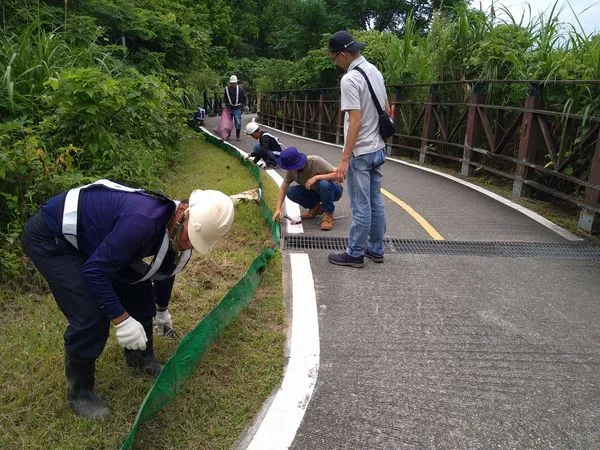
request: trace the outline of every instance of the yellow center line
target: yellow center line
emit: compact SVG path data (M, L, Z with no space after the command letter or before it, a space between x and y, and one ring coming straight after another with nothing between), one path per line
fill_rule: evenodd
M381 187L381 192L387 197L398 205L403 209L420 224L429 235L435 240L444 240L444 237L439 233L418 213L409 205L395 196L389 192L382 188Z

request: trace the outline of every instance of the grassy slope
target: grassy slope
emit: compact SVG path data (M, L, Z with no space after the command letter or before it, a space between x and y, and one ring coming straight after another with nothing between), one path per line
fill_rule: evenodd
M152 385L152 378L135 374L125 366L121 350L112 334L97 366L97 391L112 407L113 415L105 421L97 422L76 418L66 405L63 366L62 334L66 323L50 295L26 294L16 295L4 288L0 293L0 327L4 341L0 353L0 449L23 448L118 448L125 437L145 395ZM168 407L141 427L136 443L136 448L201 448L212 449L229 448L282 376L284 335L280 257L276 256L265 271L255 299L227 329L215 346L206 354L195 375ZM181 336L191 329L240 277L260 250L270 242L268 232L255 204L236 205L236 217L232 230L207 258L195 254L189 265L177 280L170 308L175 327ZM183 164L175 168L167 180L170 194L177 198L186 198L193 188L215 188L231 194L255 187L255 181L237 161L200 139L193 139L184 143ZM177 341L157 338L156 353L165 361L177 346ZM271 204L277 188L267 181L266 191Z

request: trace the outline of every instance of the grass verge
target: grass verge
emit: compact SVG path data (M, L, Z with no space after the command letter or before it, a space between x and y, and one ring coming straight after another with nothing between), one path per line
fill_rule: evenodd
M66 322L50 295L31 293L17 294L7 289L0 289L0 321L4 342L0 349L2 363L0 371L0 449L25 448L118 448L127 434L139 407L154 380L137 374L126 367L121 350L112 334L97 365L96 390L112 407L114 413L107 420L97 422L76 418L66 404L62 336ZM153 449L221 449L230 448L246 425L281 379L283 368L284 325L280 259L278 254L263 273L255 299L226 329L222 336L203 358L197 371L172 403L142 426L137 435L136 448ZM236 206L236 217L231 231L208 256L195 254L185 271L177 277L170 308L175 328L182 337L207 313L238 280L255 257L271 240L256 204L243 203ZM238 161L198 137L183 143L182 164L174 168L166 180L169 194L176 198L186 198L193 188L214 188L232 194L256 187L256 182ZM156 354L165 361L174 351L179 341L157 337ZM265 179L266 200L272 205L276 194L276 185Z

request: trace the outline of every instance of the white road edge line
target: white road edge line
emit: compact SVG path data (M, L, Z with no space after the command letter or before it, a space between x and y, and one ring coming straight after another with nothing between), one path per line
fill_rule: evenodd
M292 303L293 315L290 356L285 372L284 379L258 429L246 450L279 450L286 449L292 444L310 400L317 380L320 354L318 322L315 291L309 259L307 253L290 253L290 259L291 265L293 298Z
M281 385L265 413L262 409L256 416L263 416L259 424L254 424L255 432L246 448L248 450L279 450L286 449L292 444L314 390L318 375L320 356L320 347L316 298L316 293L308 253L290 253L292 289L292 316L289 348L289 357ZM299 205L286 199L286 212L293 218L300 217ZM279 187L284 179L274 170L267 168L266 172ZM286 219L288 233L303 233L302 224L293 225ZM242 156L247 156L246 152L227 142L231 147L236 149ZM216 137L212 132L203 127L204 131Z
M445 173L436 170L410 163L391 157L386 157L386 159L391 161L428 172L437 175L441 176L470 188L499 202L523 214L561 236L570 241L584 241L580 237L557 225L538 214L516 203L486 189L469 182ZM283 131L261 124L262 127L268 128L290 136L340 148L344 148L341 145L320 141Z

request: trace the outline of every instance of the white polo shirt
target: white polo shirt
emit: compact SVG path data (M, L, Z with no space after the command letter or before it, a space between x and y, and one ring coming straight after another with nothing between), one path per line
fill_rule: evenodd
M364 56L360 56L349 65L347 72L341 79L341 111L360 110L361 114L361 119L357 142L352 153L357 156L374 152L384 147L385 143L379 132L379 115L373 101L366 81L361 73L353 68L359 66L367 75L381 106L384 111L387 95L382 74L375 66L367 61ZM349 115L345 113L344 124L344 138L348 135Z

